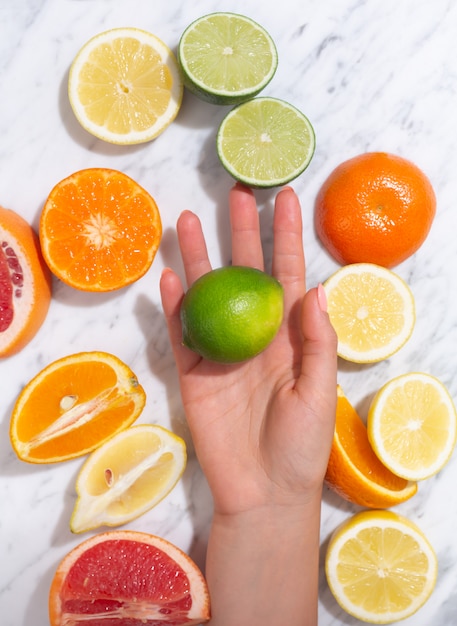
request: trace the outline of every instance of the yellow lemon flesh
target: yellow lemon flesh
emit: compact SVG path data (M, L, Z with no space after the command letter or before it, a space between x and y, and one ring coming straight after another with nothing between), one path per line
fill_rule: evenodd
M413 522L391 511L364 511L355 515L341 525L331 537L326 554L325 568L328 584L336 600L345 611L358 619L371 623L385 624L406 618L413 614L428 600L435 586L437 575L437 558L431 545L423 533Z
M126 523L140 516L160 502L177 484L186 466L186 446L182 439L166 429L156 425L145 424L132 427L118 434L99 448L87 459L78 476L76 486L78 497L70 523L71 530L77 534L103 525L116 526Z

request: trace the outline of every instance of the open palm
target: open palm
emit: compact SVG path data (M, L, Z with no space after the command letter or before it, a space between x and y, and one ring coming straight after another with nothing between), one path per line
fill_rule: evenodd
M235 513L263 505L268 502L287 503L298 501L308 492L321 489L333 433L336 396L336 338L325 310L325 300L322 288L306 292L301 213L298 199L292 189L284 188L278 193L275 204L273 264L272 273L284 287L284 319L278 335L266 350L256 357L243 363L226 365L208 361L183 346L179 311L184 289L177 275L170 270L165 270L161 280L162 301L179 375L183 403L198 457L213 494L216 510L223 513ZM230 193L230 213L232 233L232 263L265 270L257 209L253 192L237 184ZM177 229L188 285L211 269L200 221L193 213L186 211L179 217Z

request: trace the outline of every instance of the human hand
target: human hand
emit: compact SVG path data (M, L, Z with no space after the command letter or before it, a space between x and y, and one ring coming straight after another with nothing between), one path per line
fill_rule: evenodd
M226 365L207 361L182 345L182 332L179 312L184 290L179 277L171 269L164 270L160 284L163 305L179 376L183 404L198 458L213 495L216 514L234 514L273 504L284 505L302 503L321 491L333 435L336 400L336 337L325 311L325 295L322 287L312 289L306 293L301 211L297 196L291 188L285 187L276 196L273 228L274 236L272 273L284 287L284 319L276 338L264 352L243 363ZM253 192L238 184L231 190L229 200L232 237L232 264L264 269L258 212ZM211 269L201 224L196 215L186 210L178 219L177 232L188 286Z

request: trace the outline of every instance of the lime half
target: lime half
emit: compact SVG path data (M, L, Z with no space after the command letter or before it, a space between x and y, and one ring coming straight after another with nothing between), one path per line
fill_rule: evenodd
M217 136L217 152L223 166L234 178L249 186L260 187L270 187L282 185L294 179L304 171L311 161L315 148L315 136L313 128L307 117L296 108L285 101L268 97L258 97L233 108L222 121Z
M258 94L271 80L276 70L278 62L277 51L273 40L264 28L248 17L234 13L216 12L202 17L190 24L182 34L178 47L178 61L182 70L184 83L187 88L200 98L211 103L224 105L240 103Z

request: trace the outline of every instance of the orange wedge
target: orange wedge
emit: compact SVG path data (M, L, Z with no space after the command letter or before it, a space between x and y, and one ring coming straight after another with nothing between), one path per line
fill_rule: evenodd
M40 220L40 240L44 258L51 271L61 280L74 288L86 291L101 292L111 291L129 285L144 275L151 266L161 240L162 228L159 210L151 195L131 178L119 171L102 168L92 168L79 171L62 180L54 187L45 203Z
M16 401L11 418L10 431L11 443L19 458L30 463L53 463L70 459L88 453L134 422L140 414L145 404L145 393L131 369L118 358L108 353L96 351L79 353L64 357L48 365L25 386Z
M39 330L47 315L51 298L51 275L42 257L38 238L31 226L18 213L0 206L0 357L6 357L15 354L27 345Z
M326 482L328 486L345 499L360 506L383 509L396 505L409 499L417 492L417 483L408 481L394 474L382 464L374 452L368 439L367 428L344 394L340 386L338 386L336 421L335 431L326 476Z

